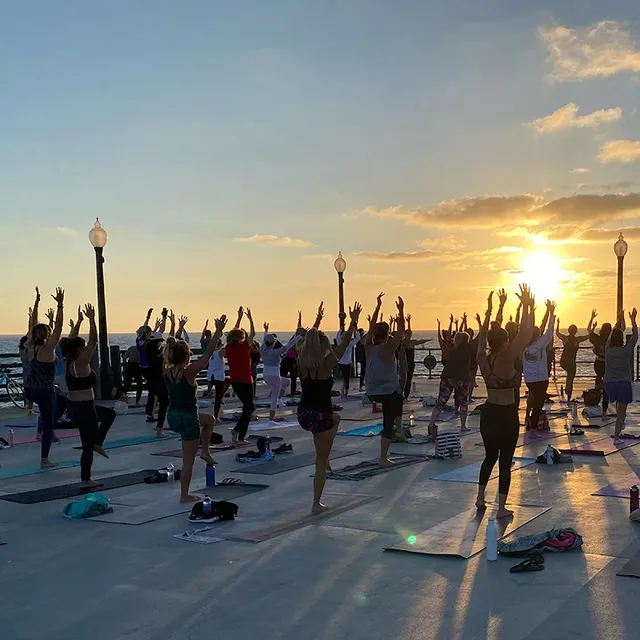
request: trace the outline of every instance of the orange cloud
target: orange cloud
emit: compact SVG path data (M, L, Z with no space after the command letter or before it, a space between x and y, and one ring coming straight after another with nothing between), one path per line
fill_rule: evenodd
M274 235L264 234L254 234L253 236L236 238L233 240L237 242L264 244L281 247L307 247L312 246L312 243L304 240L288 237L282 237Z
M575 103L569 103L547 116L539 118L530 123L535 129L538 134L547 134L571 128L597 128L602 125L612 123L618 121L622 116L622 109L617 107L608 109L601 109L585 115L577 115L580 107Z
M640 157L640 141L624 140L611 140L602 144L598 157L601 163L607 163L613 161L617 161L625 163L632 162Z

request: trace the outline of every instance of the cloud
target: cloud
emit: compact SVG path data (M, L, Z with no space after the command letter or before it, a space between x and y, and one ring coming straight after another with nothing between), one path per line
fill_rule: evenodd
M460 249L466 246L466 242L454 235L448 235L450 236L443 237L431 238L423 240L419 243L420 247L429 249L430 248L436 248L448 250L453 250Z
M601 147L598 158L603 163L607 163L613 161L617 161L625 163L632 162L640 157L640 141L624 140L611 140L604 143Z
M53 232L54 231L59 234L68 237L75 236L79 233L78 232L77 230L69 227L62 226L58 226L53 228Z
M640 193L628 193L626 194L577 194L567 197L557 199L547 203L539 208L537 214L544 219L555 221L559 223L583 223L591 221L618 219L640 215Z
M640 72L640 52L631 36L630 32L619 23L612 20L599 22L584 28L569 28L561 25L539 28L539 35L546 47L551 68L550 77L555 82L575 81L606 77L622 72Z
M607 243L613 245L617 238L619 233L622 233L626 240L636 240L640 239L640 227L630 227L619 229L595 228L588 229L581 234L580 238L583 242L592 243Z
M588 173L591 171L587 168L575 168L570 171L570 173L577 174L583 174Z
M575 103L570 103L558 109L548 116L538 118L529 124L533 126L538 134L547 134L570 128L597 128L604 124L609 124L618 121L622 116L622 109L618 107L607 109L601 109L585 115L577 115L580 107Z
M274 235L264 234L255 234L251 236L236 238L233 240L237 242L264 244L282 247L307 247L312 246L312 243L304 240L288 237L289 236L282 237Z
M483 250L461 251L455 249L438 251L432 250L399 251L385 252L358 252L353 255L380 262L393 261L421 261L438 260L442 262L455 262L459 264L463 260L478 260L498 254L520 253L523 248L510 246L503 246Z

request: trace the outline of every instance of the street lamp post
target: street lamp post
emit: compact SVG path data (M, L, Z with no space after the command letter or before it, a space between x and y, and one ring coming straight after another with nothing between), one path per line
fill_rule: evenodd
M109 355L106 310L105 288L104 281L104 263L103 250L107 242L108 237L106 232L102 227L97 218L94 226L89 233L89 239L95 251L96 259L97 289L98 315L99 346L100 368L100 394L103 401L111 398L111 374L109 362Z
M339 316L340 330L344 332L345 326L345 322L346 316L344 304L344 273L346 270L346 263L340 251L334 263L334 266L338 275L339 303Z
M621 232L618 239L615 243L613 248L618 261L617 282L617 317L624 308L623 295L623 267L624 259L628 250L628 245Z

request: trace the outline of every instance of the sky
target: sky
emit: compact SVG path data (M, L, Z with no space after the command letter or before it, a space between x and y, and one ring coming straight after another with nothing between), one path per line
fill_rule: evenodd
M291 0L219 2L211 0L111 0L107 2L24 0L0 3L0 245L4 274L0 286L0 333L23 333L35 284L46 294L64 286L69 310L95 299L95 262L87 234L97 216L110 236L104 253L109 331L135 331L149 307L169 307L190 317L191 331L222 312L232 316L240 304L251 307L257 322L284 329L294 326L299 308L310 325L319 300L325 300L328 328L337 327L337 277L332 263L339 250L346 258L346 301L360 300L369 312L379 291L386 291L383 315L394 312L393 296L403 296L416 329L434 329L437 318L483 311L488 291L528 280L539 299L555 298L563 324L586 325L591 308L599 308L601 320L615 314L616 259L611 247L622 230L630 245L625 264L625 306L639 305L640 235L640 4L622 0L483 0ZM513 313L515 296L511 295L506 312Z

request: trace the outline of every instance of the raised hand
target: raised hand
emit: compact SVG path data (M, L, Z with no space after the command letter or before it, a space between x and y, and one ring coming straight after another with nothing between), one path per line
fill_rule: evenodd
M404 315L404 303L405 305L403 298L399 296L396 303L396 306L400 315Z
M181 315L179 319L179 327L182 328L186 325L188 321L188 317Z
M150 318L153 312L153 308L149 308L146 317L147 321L147 323Z
M411 314L407 314L406 319L406 320L410 322L412 318Z
M371 320L372 320L370 313L368 316L367 314L367 320L369 324L371 324Z
M95 321L95 308L90 304L86 304L84 310L84 315L91 321Z
M476 320L479 325L483 324L479 313L477 313L475 317Z
M69 322L70 329L73 330L75 326L74 320L70 319Z
M362 310L362 307L360 303L356 301L354 304L353 308L349 307L349 315L353 324L357 326L360 314Z
M46 311L45 316L49 321L51 323L53 323L54 318L55 314L53 309L51 308L50 308Z
M546 307L550 314L554 314L556 307L556 303L550 300L546 300Z
M168 315L168 310L167 308L163 308L161 314L163 319L167 317Z
M629 315L632 322L633 323L637 322L636 321L637 315L637 309L634 307L632 311Z
M487 307L490 312L493 308L493 297L494 293L495 292L491 291L488 296L487 301Z
M175 325L175 319L176 321L175 315L172 309L171 309L169 313L169 319L172 325Z
M321 319L324 317L324 310L323 301L321 301L318 307L317 313L317 317ZM300 313L300 319L301 317L301 311Z
M267 322L266 321L263 325L264 331L267 332L269 331L269 323Z
M39 291L39 287L36 286L35 288L36 294L36 303L39 303L41 300L41 295Z
M598 314L596 309L593 309L591 315L591 320L595 320Z
M62 306L63 305L64 297L64 291L63 289L58 287L54 296L53 294L52 297L56 302L58 306Z
M453 324L455 320L453 314L450 314L449 320L450 318L450 323Z
M218 331L222 332L224 329L227 323L227 317L223 314L221 317L214 320L216 331Z
M377 305L379 309L382 305L382 299L384 296L385 295L384 292L380 292L377 297Z
M245 312L245 314L249 320L252 320L252 314L250 309L248 307Z
M209 319L207 319L205 323L204 330L206 331L208 329L209 323Z
M437 325L439 329L441 326L441 322L438 318L437 321Z

